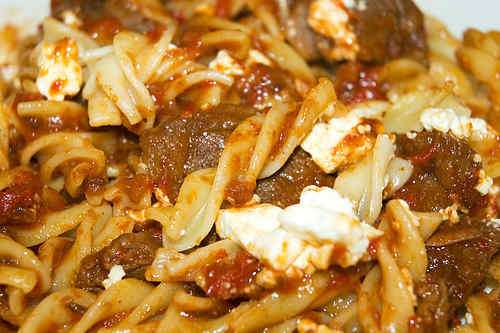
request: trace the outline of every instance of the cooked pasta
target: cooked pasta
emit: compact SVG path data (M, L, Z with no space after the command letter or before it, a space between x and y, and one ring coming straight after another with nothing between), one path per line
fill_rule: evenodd
M397 332L500 332L500 87L499 82L500 32L468 29L460 39L452 35L441 22L423 14L411 0L297 0L293 1L189 0L52 0L51 12L35 35L23 37L21 26L0 28L0 332L77 333L278 332L282 333Z

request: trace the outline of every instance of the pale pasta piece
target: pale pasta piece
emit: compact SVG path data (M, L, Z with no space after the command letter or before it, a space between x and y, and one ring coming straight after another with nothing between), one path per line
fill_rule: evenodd
M90 329L93 325L102 320L111 316L116 313L131 310L141 303L142 300L153 291L153 287L149 283L134 279L125 279L115 283L99 295L95 302L90 306L78 323L71 328L70 333L83 333Z

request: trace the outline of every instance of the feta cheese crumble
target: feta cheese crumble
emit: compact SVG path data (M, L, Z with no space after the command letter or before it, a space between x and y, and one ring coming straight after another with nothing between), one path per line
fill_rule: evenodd
M482 168L479 173L479 179L478 183L475 188L480 194L484 196L488 194L493 184L493 180L491 177L487 176L485 172Z
M107 289L113 285L114 284L121 280L125 277L126 273L121 265L113 265L108 275L108 278L102 281L103 286Z
M370 240L381 236L381 232L367 224L360 222L354 212L354 208L351 202L342 196L332 188L324 187L309 186L304 189L300 198L300 203L283 209L270 204L261 204L247 207L226 209L220 211L216 224L218 234L222 238L228 238L237 242L250 253L274 270L284 272L288 275L311 273L318 269L327 269L331 264L335 263L345 267L355 265L366 253Z
M233 58L231 56L228 52L224 50L220 50L217 54L215 58L209 63L209 68L218 72L231 76L240 76L244 74L244 71L241 65Z
M319 123L314 126L312 130L302 143L301 147L312 156L313 161L326 173L331 173L340 167L348 165L356 162L366 155L373 147L377 135L376 120L369 121L359 116L356 113L352 112L345 116L338 118L332 118L326 123Z
M470 117L463 115L459 115L452 109L430 108L425 110L424 110L420 117L420 121L425 129L429 131L434 129L445 133L449 132L453 133L456 137L463 139L471 139L475 141L479 141L485 138L490 134L487 123L483 119Z
M60 101L64 100L65 96L74 96L79 92L83 81L82 74L82 69L78 59L78 47L74 39L69 38L65 38L53 43L48 43L44 42L41 46L41 51L38 61L39 71L36 83L40 93L50 100Z
M307 20L312 29L321 34L333 40L335 44L329 56L334 60L346 60L344 59L354 60L359 50L357 39L352 27L349 22L349 14L345 8L343 2L339 0L316 0L311 3Z

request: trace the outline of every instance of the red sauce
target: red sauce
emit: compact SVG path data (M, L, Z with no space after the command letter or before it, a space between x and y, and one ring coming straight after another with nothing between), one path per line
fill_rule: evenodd
M257 259L253 257L245 251L241 251L234 258L230 259L226 257L221 258L214 263L209 265L205 269L204 273L206 285L204 289L208 296L220 299L229 299L238 297L243 295L255 278L258 271L260 271L261 267Z
M228 185L225 192L226 200L233 206L241 206L247 202L252 198L253 192L255 188L255 182L248 181L236 179L233 179Z
M114 36L123 30L123 26L120 20L116 18L112 17L106 17L91 21L86 21L83 29L94 39L101 45L108 44L112 43Z
M383 85L379 80L377 67L368 67L359 63L346 63L339 67L336 73L336 89L339 99L346 104L354 104L363 102L369 100L385 100L386 96Z
M231 15L231 1L229 0L217 0L215 6L215 12L216 16L227 18L228 17Z
M269 67L262 65L253 65L249 71L249 73L237 80L235 87L238 92L248 104L252 105L264 103L269 98L281 94L285 87L286 86L285 79L279 72Z
M42 205L41 193L42 189L42 184L37 175L27 170L20 170L14 177L14 179L10 186L0 191L0 224L35 223L41 215Z
M146 36L150 39L151 42L155 43L158 41L159 41L166 29L165 27L159 24L155 23L153 23L153 25L151 29L146 32Z

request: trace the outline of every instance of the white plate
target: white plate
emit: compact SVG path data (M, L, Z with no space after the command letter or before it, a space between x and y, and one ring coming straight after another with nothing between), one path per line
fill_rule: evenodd
M424 11L439 18L446 23L455 35L460 36L463 30L469 27L474 27L485 30L492 29L500 30L500 0L415 0ZM12 23L20 25L24 27L24 32L30 32L35 31L39 22L49 14L49 0L0 0L0 26L7 23Z
M428 13L438 18L446 24L452 33L459 37L466 28L472 27L484 30L500 30L500 0L414 0L426 14Z

